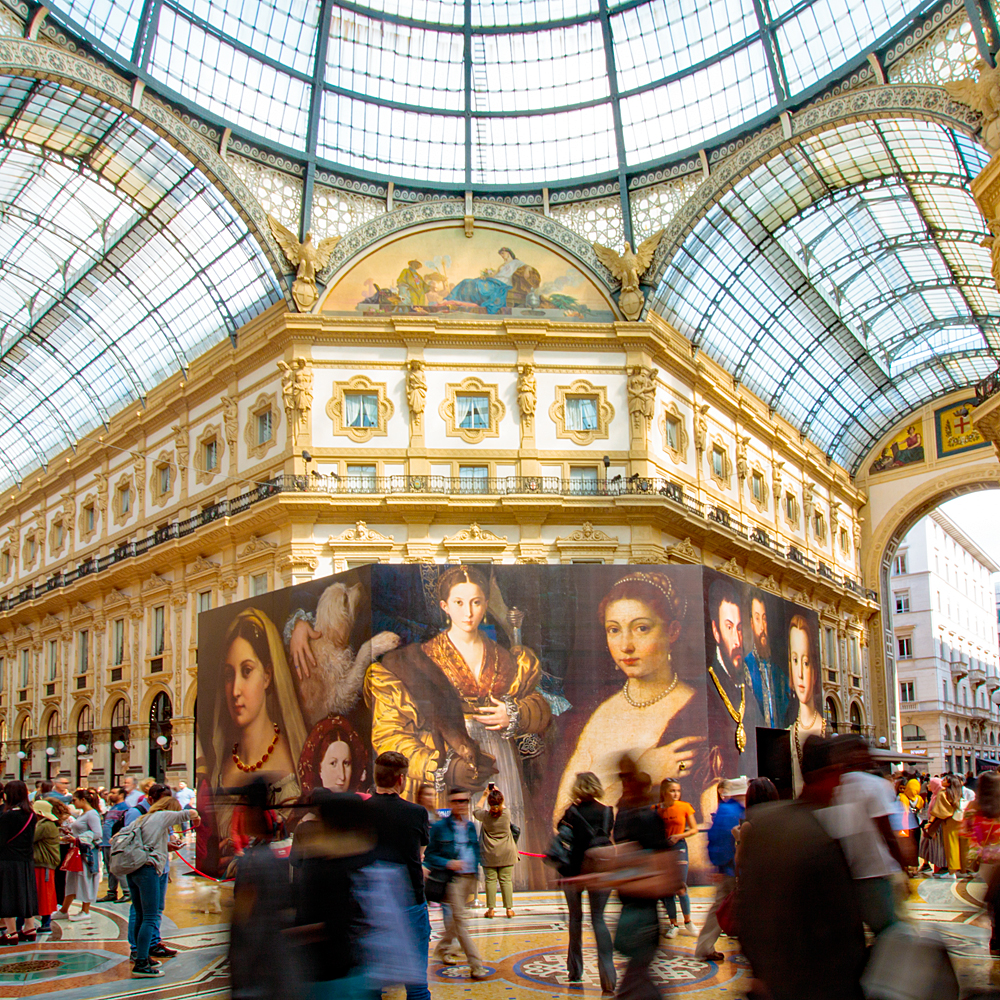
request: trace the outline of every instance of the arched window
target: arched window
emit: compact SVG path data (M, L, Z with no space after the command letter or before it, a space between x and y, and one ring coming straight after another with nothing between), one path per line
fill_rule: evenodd
M49 716L46 725L46 742L45 751L46 755L45 768L45 777L51 781L54 773L58 773L61 768L61 764L58 760L59 740L60 727L58 710L53 710ZM50 754L49 750L56 751Z
M122 697L113 706L111 717L111 731L110 735L112 756L112 781L115 786L120 785L129 760L128 753L130 746L130 708L128 702Z
M965 726L964 733L964 739L966 743L970 743L971 741L969 728Z
M995 745L995 734L992 730L989 735L990 743L991 747Z
M166 775L166 768L172 763L172 706L168 695L161 691L155 697L150 707L149 726L149 766L148 773L159 782L164 782Z
M862 719L860 709L856 702L851 703L849 713L851 728L853 732L860 733L862 728Z
M926 740L926 735L920 726L912 725L902 725L902 737L903 741L922 741Z
M92 709L89 703L84 702L77 715L76 732L76 764L77 785L80 786L85 772L85 757L93 752L93 730L94 726Z
M835 701L831 698L826 698L826 713L827 721L830 723L831 727L835 729L838 723L838 715Z
M946 723L944 729L944 739L950 742L952 738L950 725Z
M19 746L19 779L23 781L29 764L30 752L30 741L33 731L30 716L26 716L22 721L20 729Z

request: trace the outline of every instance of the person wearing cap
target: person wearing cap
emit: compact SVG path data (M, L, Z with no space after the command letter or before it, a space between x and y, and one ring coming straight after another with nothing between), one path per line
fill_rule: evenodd
M736 849L734 829L738 828L745 816L745 801L748 785L746 776L722 780L718 786L719 806L712 818L712 823L708 833L708 855L718 872L715 898L704 923L695 947L695 956L705 961L722 961L725 956L716 950L715 945L722 931L717 918L717 913L723 902L736 887L735 856Z
M60 833L51 802L43 798L37 798L32 804L32 808L38 818L34 831L33 856L38 908L36 916L41 918L38 933L47 933L51 931L51 916L57 907L55 884L55 870L60 866ZM19 936L24 940L30 940L24 934L19 928Z

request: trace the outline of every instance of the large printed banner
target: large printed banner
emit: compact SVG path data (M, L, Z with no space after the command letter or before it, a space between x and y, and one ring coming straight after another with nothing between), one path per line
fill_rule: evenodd
M312 789L368 792L374 756L399 750L411 760L405 797L442 809L449 786L461 785L481 794L492 781L502 790L513 822L521 828L520 851L543 854L553 827L569 804L575 774L592 770L605 788L604 801L614 806L621 795L620 760L627 752L657 787L665 777L678 778L701 823L707 823L717 803L715 787L721 777L785 772L798 782L798 758L807 735L823 731L817 615L716 571L693 566L455 565L371 565L204 613L199 617L198 796L207 820L198 831L201 863L220 870L248 838L237 789L258 777L265 778L270 804L282 811L291 832ZM527 858L517 869L517 885L543 888L547 872ZM692 848L692 872L706 870L701 837Z

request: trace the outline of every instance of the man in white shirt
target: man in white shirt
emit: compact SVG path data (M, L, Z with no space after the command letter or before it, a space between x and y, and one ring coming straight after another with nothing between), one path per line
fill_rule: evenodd
M182 779L177 782L177 789L174 794L174 796L180 804L183 810L188 808L195 797L194 791L188 787L185 781Z
M830 807L817 812L817 817L829 834L840 842L857 889L864 920L876 935L897 920L894 883L905 866L890 820L897 805L891 784L868 771L873 765L867 744L859 735L850 734L836 739L831 759L843 772Z

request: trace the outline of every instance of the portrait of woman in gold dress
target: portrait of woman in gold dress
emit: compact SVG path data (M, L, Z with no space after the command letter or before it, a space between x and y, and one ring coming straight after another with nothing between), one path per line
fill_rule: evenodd
M372 742L374 755L391 750L405 754L411 761L403 795L414 802L422 785L434 784L439 808L446 806L446 789L456 784L478 792L492 780L502 789L513 823L524 828L525 811L521 762L516 740L526 734L544 734L551 717L548 701L535 689L542 673L538 657L528 648L515 646L508 651L479 629L486 615L491 585L479 571L466 565L446 569L437 580L438 604L449 620L445 630L427 641L389 651L369 670L365 687L366 700L372 709Z

